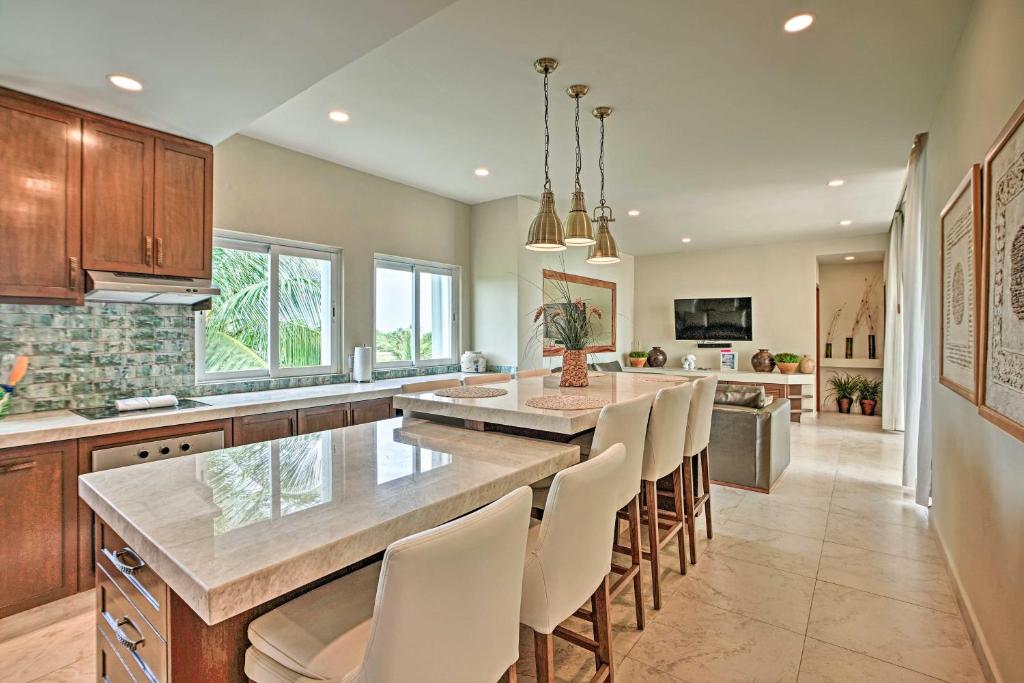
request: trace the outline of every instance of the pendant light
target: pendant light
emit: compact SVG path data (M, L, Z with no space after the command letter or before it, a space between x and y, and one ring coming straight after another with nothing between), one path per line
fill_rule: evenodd
M600 122L600 142L599 165L601 181L600 186L600 203L594 210L594 220L598 226L595 244L590 247L587 262L594 264L607 264L618 263L620 259L616 243L608 225L615 220L611 207L607 206L605 199L605 177L604 154L605 120L612 112L612 107L601 106L594 109L592 113Z
M544 76L544 186L538 212L530 226L526 248L535 251L561 251L566 249L561 222L555 210L554 199L549 174L549 127L548 123L549 113L549 74L557 68L559 62L552 58L540 58L534 64L535 69Z
M565 226L565 243L570 246L587 246L595 244L591 220L586 207L580 178L582 167L582 161L579 120L580 112L580 99L588 93L590 87L580 84L570 86L567 90L567 94L575 100L575 132L576 150L575 187L572 197L570 211L567 215Z

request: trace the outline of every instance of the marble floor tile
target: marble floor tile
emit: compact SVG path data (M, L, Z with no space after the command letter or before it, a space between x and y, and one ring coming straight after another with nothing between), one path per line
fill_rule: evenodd
M716 530L715 537L709 544L708 552L754 563L814 578L817 574L822 545L822 541L808 537L732 521L723 524Z
M626 660L636 660L670 674L680 681L696 683L741 681L792 682L797 678L803 636L702 603L689 602L673 612L675 618L670 622L660 619L650 624Z
M980 682L984 679L963 622L960 617L846 587L819 581L815 590L807 636L953 683Z
M688 601L700 601L801 634L805 632L814 586L814 579L729 557L708 553L667 600L663 611L667 613L685 609L685 607L672 608L667 605L681 605Z
M859 548L881 552L926 562L939 563L944 562L939 545L930 532L902 525L880 522L870 519L833 512L828 515L828 524L825 536L826 541Z
M819 580L859 589L868 592L900 600L955 615L960 615L951 580L944 566L940 564L918 561L883 553L825 542L818 574Z
M56 624L73 616L86 613L92 613L95 608L95 590L88 590L11 616L0 620L0 645L4 642L39 629Z
M769 494L756 497L746 498L730 516L728 520L769 528L819 539L824 538L828 511L819 509L787 504L776 500Z
M627 657L615 670L616 680L632 683L680 683L679 679L666 672L657 669L634 659Z
M939 683L939 679L922 674L826 643L807 637L804 647L799 676L799 683L861 683L869 681L873 683Z
M93 683L96 679L96 663L95 656L88 656L78 660L71 664L53 672L33 680L31 683Z
M0 643L0 662L4 663L0 670L0 682L22 683L33 680L68 666L79 660L95 656L95 615L91 611L75 615L63 620L17 636Z

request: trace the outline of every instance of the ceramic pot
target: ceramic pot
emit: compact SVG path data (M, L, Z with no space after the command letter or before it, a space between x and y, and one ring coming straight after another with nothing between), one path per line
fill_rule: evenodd
M563 368L560 377L560 386L565 387L584 387L588 385L587 353L583 350L565 350L563 353Z
M832 358L832 344L831 342L827 342L825 346L825 352L824 357L827 358Z
M799 372L805 374L814 374L816 367L816 361L812 358L810 356L804 355L799 364Z
M639 368L644 367L647 361L646 357L629 357L628 362L631 367Z
M851 411L852 402L852 398L847 397L837 398L838 413L849 414Z
M861 411L863 415L870 416L874 416L877 404L875 400L867 399L860 400Z
M654 346L649 352L647 358L647 363L649 367L663 367L667 361L667 353L658 346Z
M795 374L798 370L800 363L798 362L786 363L778 362L777 366L781 374Z
M751 364L755 372L763 372L767 373L772 372L775 366L774 360L772 355L768 349L759 349L751 358Z

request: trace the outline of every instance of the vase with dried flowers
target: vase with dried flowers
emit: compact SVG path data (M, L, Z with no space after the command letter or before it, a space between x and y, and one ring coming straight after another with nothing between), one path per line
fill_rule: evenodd
M881 280L880 275L872 278L865 278L865 286L850 335L847 339L847 358L853 358L853 339L862 324L866 325L869 330L868 345L869 343L868 358L875 358L876 354L875 345L876 319L876 311L871 301L874 290Z
M587 347L593 345L596 337L595 322L603 318L602 311L581 298L572 296L568 282L556 279L549 280L557 288L557 295L537 308L532 319L538 327L538 331L544 338L553 340L555 344L563 349L563 367L560 378L560 387L581 387L588 386L587 359Z
M826 358L832 358L832 341L840 317L846 305L845 303L834 311L829 325L826 340L824 356Z

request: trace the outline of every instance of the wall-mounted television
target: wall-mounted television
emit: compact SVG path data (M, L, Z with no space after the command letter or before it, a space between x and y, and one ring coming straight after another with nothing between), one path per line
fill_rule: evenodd
M676 299L674 303L675 321L675 339L680 340L733 342L732 341L752 341L752 301L750 297L730 298Z

